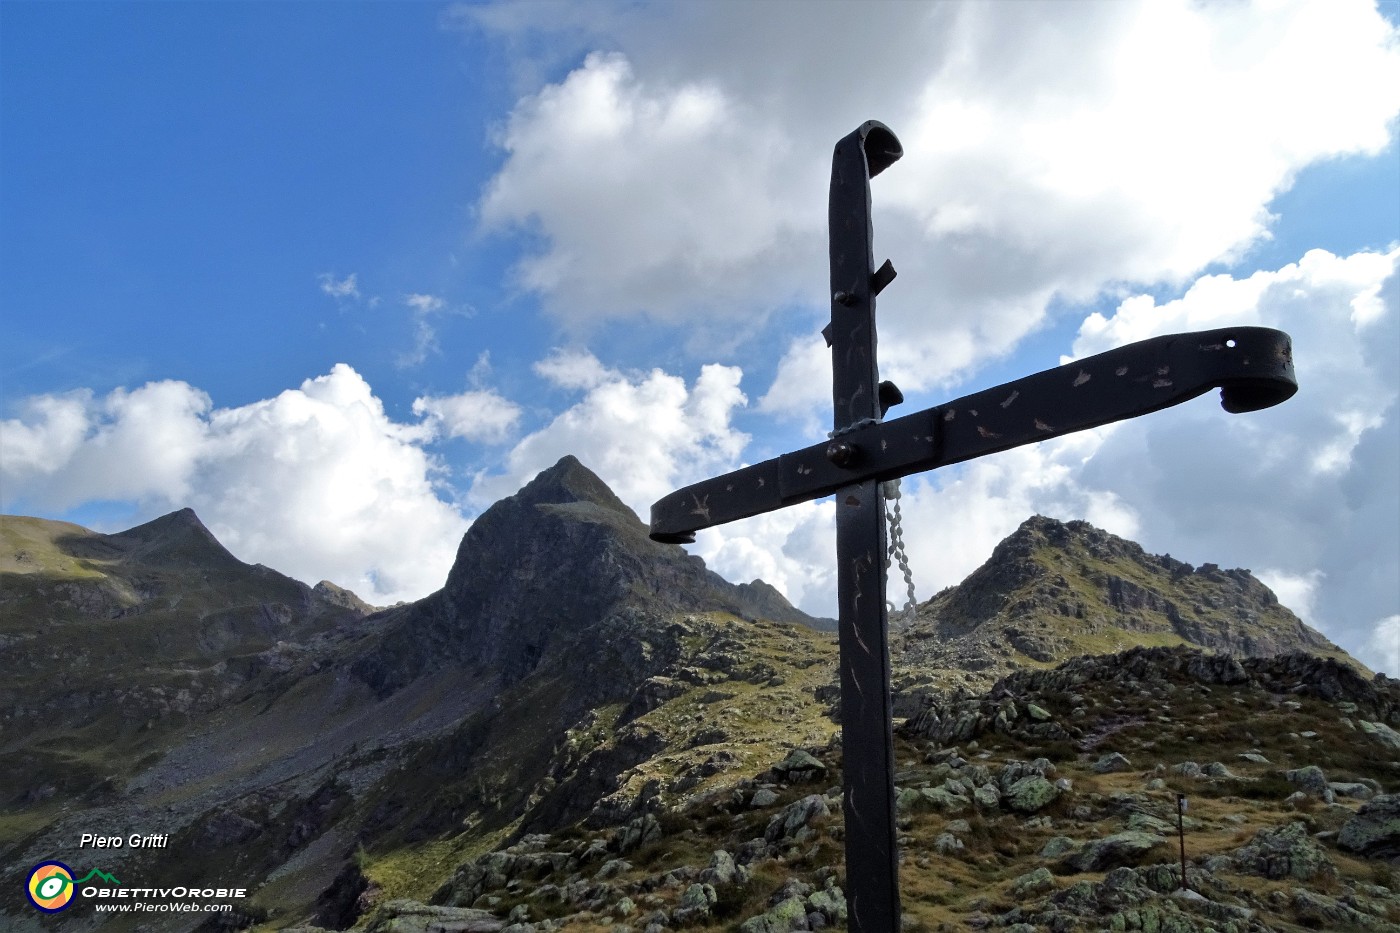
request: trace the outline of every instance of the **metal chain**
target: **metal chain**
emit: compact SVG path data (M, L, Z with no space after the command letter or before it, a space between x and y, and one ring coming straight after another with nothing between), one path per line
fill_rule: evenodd
M886 560L886 571L896 562L903 575L907 592L906 604L898 610L892 601L886 604L892 621L906 623L913 618L917 605L915 586L902 535L902 515L899 502L901 495L899 478L880 483L880 490L886 502L885 516L887 521L889 542ZM842 428L828 432L828 437L833 439L871 425L881 423L881 418L864 418Z
M902 531L902 516L899 501L901 497L899 478L879 484L887 504L885 512L889 530L889 543L886 564L887 571L892 563L897 563L903 575L907 590L907 601L902 609L897 610L893 602L886 603L892 619L898 613L902 613L901 622L908 622L913 618L917 605L914 582L904 543Z

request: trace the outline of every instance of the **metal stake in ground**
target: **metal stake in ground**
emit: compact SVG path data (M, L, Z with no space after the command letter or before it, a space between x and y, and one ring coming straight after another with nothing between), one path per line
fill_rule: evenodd
M651 537L662 542L691 543L697 530L829 495L836 503L848 929L854 933L891 933L901 928L894 814L893 746L886 608L886 536L878 483L1162 409L1221 387L1223 408L1235 414L1280 404L1296 392L1289 336L1276 330L1245 327L1172 335L1144 340L893 420L883 421L887 408L903 400L898 388L877 378L875 297L896 277L890 262L874 267L869 181L903 155L898 140L886 126L870 120L835 145L829 203L831 322L823 332L832 351L834 419L830 440L671 493L652 506Z
M1184 841L1184 814L1187 808L1187 799L1184 794L1178 793L1177 799L1178 826L1180 849L1181 875L1181 890L1185 891L1190 889L1186 874L1187 870L1186 857Z

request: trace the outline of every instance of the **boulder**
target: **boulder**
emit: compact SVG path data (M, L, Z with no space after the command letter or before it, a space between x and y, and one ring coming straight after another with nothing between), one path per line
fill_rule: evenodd
M1051 859L1058 858L1075 849L1078 845L1075 841L1068 837L1062 835L1053 837L1044 844L1038 854L1040 858Z
M1153 849L1164 844L1166 840L1161 836L1151 833L1130 830L1092 841L1079 851L1065 860L1066 865L1076 872L1094 872L1135 864Z
M1131 761L1119 752L1111 752L1101 757L1092 765L1092 769L1095 773L1104 774L1131 771L1132 767Z
M1238 871L1275 880L1288 879L1299 881L1310 881L1318 877L1332 879L1337 876L1337 869L1326 853L1309 834L1305 823L1295 822L1287 826L1259 831L1250 843L1234 852L1232 858Z
M497 933L505 928L505 922L484 910L456 907L432 906L408 899L397 899L382 904L375 909L365 929L366 933Z
M1321 798L1331 803L1334 797L1328 785L1328 781L1325 774L1320 767L1312 765L1306 767L1288 770L1284 772L1284 777L1310 796Z
M1041 896L1055 889L1056 885L1054 877L1046 867L1040 867L1031 872L1021 875L1013 881L1011 889L1012 896L1018 900L1024 900Z
M783 760L771 769L782 781L797 782L826 778L827 770L825 765L809 753L801 749L792 749Z
M951 833L945 831L935 839L932 847L935 853L944 856L952 856L964 851L965 847L963 842Z
M824 797L819 794L813 794L794 802L775 815L765 830L765 839L769 842L779 842L790 839L802 842L812 834L814 826L819 825L830 817L830 810Z
M661 838L662 830L657 818L648 812L633 819L626 826L615 832L614 836L617 841L617 851L625 853Z
M782 901L765 913L745 921L739 927L740 933L786 933L810 929L807 917L807 907L802 897L792 896Z
M702 871L700 875L701 881L713 885L725 885L733 883L736 879L739 870L733 857L728 851L721 849L714 852L707 868Z
M1369 722L1364 720L1359 722L1359 726L1362 732L1373 739L1394 750L1400 750L1400 733L1383 722Z
M1047 806L1060 796L1061 790L1043 777L1036 773L1017 780L1006 789L1002 801L1003 805L1018 813L1035 813Z
M770 806L778 801L778 796L772 789L766 788L761 788L754 793L748 805L752 808L762 808Z
M840 887L836 886L832 878L825 889L813 893L807 897L808 915L810 924L813 912L821 916L828 926L844 928L848 919L846 898Z
M1362 800L1370 800L1375 794L1375 790L1367 784L1358 782L1329 782L1328 786L1336 796L1345 797Z
M677 924L683 925L697 923L707 917L718 898L715 888L711 884L696 883L689 886L673 914L673 918Z
M1367 857L1389 859L1400 857L1400 795L1387 794L1376 796L1361 806L1357 813L1341 829L1337 839L1338 845L1347 850Z
M973 798L978 808L984 810L992 810L999 806L1001 795L995 784L987 783L978 787L974 792Z

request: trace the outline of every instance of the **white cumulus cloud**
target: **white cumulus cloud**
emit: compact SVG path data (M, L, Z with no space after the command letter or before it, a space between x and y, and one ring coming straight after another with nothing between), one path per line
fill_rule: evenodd
M100 500L137 501L144 519L185 506L192 507L227 547L242 560L263 563L310 583L327 578L378 604L419 597L441 586L468 521L437 494L440 467L423 447L436 433L434 420L411 425L393 421L361 375L342 364L273 398L234 408L215 408L207 394L183 382L163 381L98 397L88 392L28 399L19 418L0 423L0 471L8 512L18 502L57 511ZM443 405L443 417L452 430L451 405Z
M486 229L521 229L531 234L517 277L568 325L639 314L701 330L721 319L740 331L795 303L825 315L825 200L832 144L870 116L887 122L904 142L905 158L874 182L877 249L894 260L901 277L881 299L883 371L908 391L941 386L1010 349L1044 322L1051 299L1083 300L1126 282L1185 282L1212 262L1228 261L1269 233L1269 204L1305 166L1347 154L1379 154L1400 106L1400 48L1395 29L1369 2L1206 4L1179 1L1150 3L670 4L638 7L596 3L558 29L544 4L488 4L457 15L524 48L523 37L544 36L558 46L588 41L597 49L562 78L522 97L497 138L506 159L479 203ZM764 408L822 404L809 379L811 349L804 343L790 347ZM831 67L834 46L860 59L860 68Z
M1378 671L1384 672L1393 677L1400 671L1400 614L1385 617L1376 623L1370 643L1372 653L1372 663Z
M512 429L520 419L521 411L519 406L490 389L473 389L455 395L445 396L422 396L413 401L413 414L427 417L437 423L446 435L484 443L499 443L509 438Z
M627 373L607 368L583 350L549 356L536 369L561 387L583 390L582 398L510 449L501 472L481 472L473 483L472 498L483 506L514 492L537 473L553 465L561 456L572 454L601 477L639 516L648 517L650 504L673 489L734 468L749 437L732 426L733 413L747 403L739 385L742 373L736 367L705 365L691 387L682 378L656 369L641 373Z

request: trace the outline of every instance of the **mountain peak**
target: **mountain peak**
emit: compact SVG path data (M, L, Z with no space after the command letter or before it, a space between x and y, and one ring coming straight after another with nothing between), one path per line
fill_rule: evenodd
M230 562L242 565L208 529L191 508L185 507L122 532L107 536L107 541L120 546L127 552L127 559L138 559L146 562L185 565L204 563L226 564Z
M565 455L551 467L543 471L522 488L515 498L531 505L590 503L611 510L623 512L635 519L635 513L617 497L604 481L572 455Z
M1083 654L1107 654L1137 645L1192 645L1241 656L1269 656L1298 651L1338 658L1361 669L1361 665L1278 602L1276 595L1246 569L1223 570L1211 562L1196 567L1167 555L1150 555L1141 546L1082 521L1065 522L1035 514L997 545L989 559L959 584L940 593L922 607L903 640L907 663L959 668L986 676L1023 666L1050 663Z

